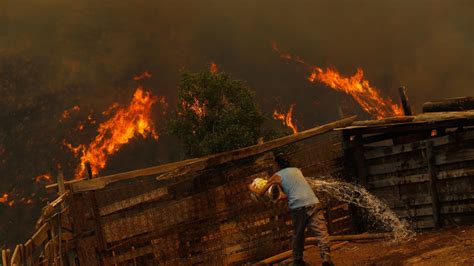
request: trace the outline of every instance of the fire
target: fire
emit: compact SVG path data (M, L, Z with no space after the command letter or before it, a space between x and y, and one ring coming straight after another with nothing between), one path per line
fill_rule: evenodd
M287 113L281 113L276 110L274 110L273 115L274 119L283 121L283 125L284 125L291 129L293 132L293 134L296 134L298 131L296 124L293 120L292 115L293 117L293 112L294 106L297 104L292 104L289 109Z
M186 110L186 109L190 110L200 119L204 118L205 117L207 112L206 107L207 102L206 101L202 102L196 97L194 96L192 97L193 101L193 102L190 103L184 100L181 103L182 107Z
M77 105L76 105L72 107L63 111L62 116L61 114L62 119L59 121L61 122L69 118L72 112L78 112L80 109L81 108Z
M308 80L313 83L318 81L335 90L343 92L353 97L363 110L375 117L377 119L381 119L385 117L396 116L403 116L403 109L396 104L389 98L382 98L378 89L370 85L369 81L364 78L362 69L358 68L356 73L350 77L346 77L341 74L334 68L327 68L323 70L322 68L316 66L312 66L304 61L302 59L280 51L276 43L272 43L273 50L279 53L281 57L288 60L292 60L301 64L308 68L311 72Z
M2 197L0 197L0 203L6 203L8 200L9 195L7 193L3 193Z
M211 62L209 66L209 71L213 74L217 73L218 69L217 64L213 62Z
M130 104L126 107L121 108L117 107L114 116L99 125L98 133L94 140L87 145L82 144L76 147L64 141L64 144L71 149L76 156L80 158L81 163L76 172L75 179L80 178L84 176L86 169L86 162L90 163L93 176L98 174L100 170L104 168L108 160L109 156L117 152L123 145L127 143L133 138L140 135L144 138L151 136L155 139L159 138L151 118L151 107L159 101L158 97L152 96L150 92L146 91L140 85L136 90Z
M150 78L152 77L151 73L147 72L149 71L145 71L139 75L133 77L133 80L138 81L146 78Z
M51 174L47 173L45 174L43 174L35 177L34 179L36 183L38 183L42 181L40 180L48 181L52 180L52 178Z

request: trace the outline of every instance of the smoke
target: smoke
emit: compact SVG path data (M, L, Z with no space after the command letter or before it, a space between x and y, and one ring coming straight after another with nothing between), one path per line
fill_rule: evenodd
M405 84L414 109L419 112L422 102L434 99L472 94L474 66L474 3L470 1L421 0L417 1L378 0L353 1L275 0L205 1L81 0L70 2L55 0L19 0L0 2L0 106L2 110L0 137L0 193L16 190L28 195L36 191L38 186L31 181L35 175L54 171L54 165L61 162L70 178L77 162L62 145L62 139L85 143L95 135L95 125L87 125L83 133L72 131L78 121L83 121L91 112L100 123L100 113L114 102L127 104L137 84L131 77L148 69L154 76L143 84L157 95L164 95L171 103L175 100L180 69L198 70L211 61L217 63L219 69L249 82L256 92L258 101L269 117L277 104L285 109L297 102L294 112L299 125L307 128L338 118L338 105L347 105L350 113L356 113L368 118L349 96L333 91L322 85L307 82L305 69L280 59L271 49L270 41L275 41L285 50L303 57L306 61L323 67L332 65L345 74L352 75L359 66L363 68L367 79L385 95L397 100L396 87ZM174 141L149 141L137 140L114 157L105 173L129 170L179 158L181 154ZM0 243L24 240L39 212L39 207L35 207L31 215L25 215L23 210L0 206L0 217L8 222L0 227ZM65 123L59 122L62 111L78 104L82 110ZM156 114L158 129L163 118Z

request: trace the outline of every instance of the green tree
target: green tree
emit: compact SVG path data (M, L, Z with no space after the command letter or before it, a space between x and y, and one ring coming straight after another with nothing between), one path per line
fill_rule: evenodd
M176 110L170 119L168 124L170 131L182 141L187 155L195 157L239 148L255 144L261 135L261 127L265 119L254 100L252 89L243 81L236 79L223 72L212 72L207 69L196 73L188 72L182 73L179 89L178 102Z

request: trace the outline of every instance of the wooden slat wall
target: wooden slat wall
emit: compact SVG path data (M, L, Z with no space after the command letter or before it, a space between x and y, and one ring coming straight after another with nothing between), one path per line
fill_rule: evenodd
M360 164L352 164L353 173L361 173L357 169L364 168L366 175L362 177L355 175L358 180L366 179L370 191L387 202L400 216L410 220L418 228L429 228L448 223L474 223L474 128L465 126L461 131L457 128L443 128L438 125L436 131L446 135L430 137L427 130L416 132L416 124L412 130L405 136L401 133L393 135L388 128L378 134L364 134L362 130L358 132L358 137L346 132L346 153L353 153L357 150L361 151L365 158ZM362 140L359 145L353 140L358 138Z
M115 183L94 192L83 192L74 194L75 219L84 221L76 225L77 235L90 236L78 239L78 254L80 263L94 263L94 259L98 257L105 265L154 264L158 262L165 265L191 264L236 265L261 259L289 249L292 231L291 220L285 202L274 204L262 202L256 203L251 200L247 186L256 177L268 178L277 169L271 154L267 154L260 157L236 161L164 182L156 180L155 176L146 176ZM326 135L314 137L299 144L292 145L292 158L297 166L302 168L306 176L334 175L339 177L342 167L335 168L342 160L341 141L337 132ZM332 202L326 211L331 233L350 233L352 229L348 206L337 202ZM85 257L87 252L97 255Z

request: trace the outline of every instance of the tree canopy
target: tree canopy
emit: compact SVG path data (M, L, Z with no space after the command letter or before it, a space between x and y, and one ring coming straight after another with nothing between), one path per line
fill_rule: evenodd
M194 73L187 71L182 73L179 87L178 102L176 109L168 123L171 133L179 138L184 144L186 155L195 157L239 148L255 144L261 135L261 127L264 121L262 113L254 100L254 94L248 84L241 80L237 79L226 73L206 70Z

